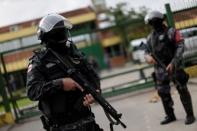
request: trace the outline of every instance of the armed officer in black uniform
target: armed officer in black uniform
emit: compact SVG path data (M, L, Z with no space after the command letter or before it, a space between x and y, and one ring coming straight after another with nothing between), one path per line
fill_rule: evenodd
M34 101L39 101L39 108L42 113L41 119L44 127L47 131L103 131L96 123L94 119L94 115L91 111L90 104L94 102L93 97L89 94L84 94L83 89L79 84L72 79L66 76L65 72L61 70L57 63L57 59L53 56L49 50L50 49L57 53L60 56L65 59L69 58L72 62L77 70L86 77L86 79L100 92L100 82L98 76L92 67L87 61L84 56L68 38L69 36L69 31L72 27L72 25L67 19L60 15L56 14L49 14L41 19L38 29L38 37L41 41L43 48L34 52L34 55L30 59L27 74L27 94L30 99Z
M193 112L192 102L191 97L189 91L187 87L187 82L189 77L183 69L182 64L182 56L184 49L184 41L179 32L179 31L173 28L169 28L163 23L164 19L164 15L161 13L157 11L153 11L149 13L148 13L146 17L145 18L145 23L146 23L152 26L153 30L150 34L147 39L147 47L146 51L145 56L146 61L150 64L154 64L155 71L157 83L157 87L158 93L161 98L162 102L165 112L166 116L164 120L160 122L163 126L163 124L167 124L171 122L176 120L173 107L173 101L170 92L170 81L172 80L176 85L176 87L180 95L180 99L182 103L186 113L186 117L185 124L190 124L194 122L195 118ZM165 68L162 67L161 64L164 65Z

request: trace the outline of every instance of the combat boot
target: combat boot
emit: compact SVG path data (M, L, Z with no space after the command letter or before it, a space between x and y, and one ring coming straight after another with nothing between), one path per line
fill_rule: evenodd
M195 122L195 117L193 116L188 116L187 118L186 116L185 124L187 125L191 124Z
M195 120L194 114L193 111L192 101L190 93L187 88L186 86L185 88L181 88L183 89L179 91L180 93L181 102L182 102L184 108L187 115L186 117L185 124L187 125L192 124Z
M176 121L176 119L175 115L170 115L172 116L166 116L163 121L162 120L160 124L163 125L170 123L174 121Z
M190 103L190 107L189 105L186 109L185 107L187 115L186 117L185 124L188 125L194 123L195 119L194 112L193 114L193 109L191 105Z

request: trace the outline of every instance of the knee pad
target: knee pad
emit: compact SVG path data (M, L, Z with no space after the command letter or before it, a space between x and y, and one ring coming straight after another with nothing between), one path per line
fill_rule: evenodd
M160 84L159 86L158 84L157 91L158 89L158 93L162 98L163 95L170 94L170 87L171 86L167 85Z

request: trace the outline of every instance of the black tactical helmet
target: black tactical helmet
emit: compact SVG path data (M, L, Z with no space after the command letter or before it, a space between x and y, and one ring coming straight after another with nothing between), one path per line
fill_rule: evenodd
M38 39L42 41L42 43L65 43L67 41L68 37L68 30L72 28L72 25L70 21L64 17L60 15L56 14L50 14L44 17L43 17L39 23L38 29L37 33Z

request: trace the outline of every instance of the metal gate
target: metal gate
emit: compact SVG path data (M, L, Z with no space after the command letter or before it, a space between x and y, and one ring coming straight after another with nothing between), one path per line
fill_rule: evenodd
M34 108L37 103L35 102L31 102L28 98L27 100L26 93L25 85L26 83L26 70L28 62L28 60L27 58L31 56L32 52L33 49L35 49L35 47L33 48L29 47L31 48L22 49L18 50L14 50L6 52L0 54L1 75L3 79L3 85L1 85L1 89L3 87L7 93L7 98L4 98L3 101L8 101L8 107L10 103L11 107L11 110L10 110L15 118L16 121L20 120L22 118L30 115L31 114L26 114L29 108ZM31 113L35 113L32 111L31 109Z

